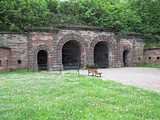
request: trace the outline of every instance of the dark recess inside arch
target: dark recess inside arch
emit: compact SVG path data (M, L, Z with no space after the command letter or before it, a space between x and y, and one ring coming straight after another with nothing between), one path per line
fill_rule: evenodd
M129 50L124 50L123 55L123 61L124 67L128 67L128 58Z
M37 58L38 66L38 70L48 70L48 55L47 51L44 50L40 50L38 53Z
M108 68L109 66L109 56L108 58L109 54L108 49L108 44L107 43L102 41L103 42L99 42L95 45L94 52L94 63L96 67L101 68Z
M63 68L66 69L78 69L80 66L80 62L81 62L80 58L81 54L80 50L80 46L78 42L74 40L69 40L71 41L66 42L63 47L62 50L62 60Z

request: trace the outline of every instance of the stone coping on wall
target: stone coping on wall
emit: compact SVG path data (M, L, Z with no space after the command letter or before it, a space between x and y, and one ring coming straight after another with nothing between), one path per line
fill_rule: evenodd
M29 32L17 32L5 31L0 31L0 34L27 34Z
M143 42L143 41L145 38L143 34L132 32L124 33L120 33L120 31L119 31L115 28L111 27L105 28L92 26L76 25L56 25L58 26L48 27L25 27L24 32L0 32L0 34L21 34L28 35L28 33L33 32L56 32L56 33L62 30L78 30L89 31L104 32L111 32L116 34L117 36L118 37L122 39L124 38L129 39L139 38L139 42Z
M150 50L160 50L160 48L146 48L144 49L145 51Z
M7 46L0 46L0 49L12 49Z
M69 26L62 25L58 25L60 26L46 27L27 27L26 26L25 31L30 32L38 32L36 31L42 32L40 31L47 32L57 32L61 30L80 30L89 31L87 30L92 31L98 31L103 32L101 31L108 32L117 32L119 31L114 28L103 28L91 26L79 26L67 25Z

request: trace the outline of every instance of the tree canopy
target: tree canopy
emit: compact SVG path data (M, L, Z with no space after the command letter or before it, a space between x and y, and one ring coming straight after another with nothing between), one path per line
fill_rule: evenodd
M23 31L26 26L39 26L37 27L46 26L52 26L61 24L84 25L88 25L102 27L106 28L107 27L113 27L118 29L122 32L134 32L154 34L160 34L160 0L62 0L23 0L0 0L0 25L1 31Z

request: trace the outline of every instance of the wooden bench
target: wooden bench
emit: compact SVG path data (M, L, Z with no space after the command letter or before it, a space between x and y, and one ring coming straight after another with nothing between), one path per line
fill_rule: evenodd
M101 77L102 75L102 73L101 72L97 72L99 71L95 68L89 68L88 71L88 76L92 75L91 76Z

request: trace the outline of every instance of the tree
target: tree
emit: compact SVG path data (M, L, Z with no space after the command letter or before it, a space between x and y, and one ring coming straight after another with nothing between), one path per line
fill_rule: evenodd
M65 1L53 0L0 0L0 23L1 31L23 31L26 26L51 26L61 24L69 24L88 25L102 27L113 27L118 29L122 32L135 32L156 34L160 34L160 0L69 0Z

